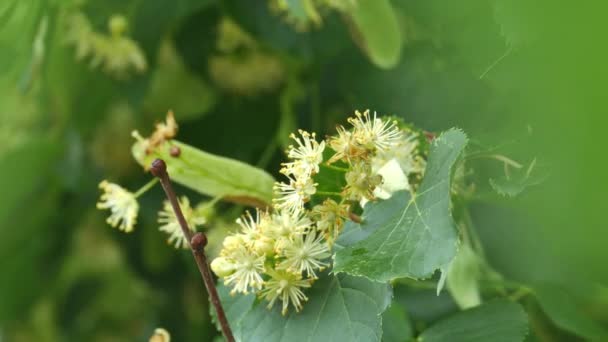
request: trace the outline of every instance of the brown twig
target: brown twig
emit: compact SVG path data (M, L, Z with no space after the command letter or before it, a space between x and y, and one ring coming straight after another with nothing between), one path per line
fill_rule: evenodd
M356 223L360 223L359 224L363 222L362 218L358 215L352 212L349 212L348 215L350 220Z
M188 242L208 293L211 301L216 311L219 322L224 336L228 342L235 342L234 338L219 298L215 284L208 265L204 249L207 243L207 237L202 233L198 232L194 234L191 232L183 215L166 169L166 163L161 159L155 159L151 165L150 171L154 176L159 178L162 186L171 204L184 235Z

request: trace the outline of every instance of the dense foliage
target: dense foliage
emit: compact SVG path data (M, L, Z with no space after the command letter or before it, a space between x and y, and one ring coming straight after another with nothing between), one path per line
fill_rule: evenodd
M305 200L317 228L321 223L312 213L329 198L350 208L337 216L340 226L318 233L329 247L318 247L319 261L293 278L302 289L302 303L285 310L286 296L278 299L270 291L249 291L274 277L292 277L289 256L275 245L254 247L266 252L260 263L273 265L262 281L242 284L233 296L232 265L216 263L219 290L236 338L242 341L507 341L602 340L608 338L608 274L605 269L605 164L602 140L605 123L603 106L606 51L596 44L602 7L591 4L574 8L502 0L454 2L395 0L135 0L5 0L0 3L0 146L2 201L0 207L0 341L118 341L147 340L159 326L166 329L176 341L221 339L197 270L169 205L147 170L154 157L166 159L191 228L207 233L210 260L230 257L225 238L242 229L241 214L272 203L275 180L286 182L280 164L294 160L292 131L317 132L313 139L327 142L321 161L305 172L318 192ZM354 196L348 175L359 165L346 158L328 166L337 126L356 121L355 110L369 109L404 132L416 132L417 172L405 172L409 186L381 197L373 190L389 177L375 178ZM377 146L352 154L367 162L377 153ZM114 212L108 226L106 209L117 208L116 199L130 211Z

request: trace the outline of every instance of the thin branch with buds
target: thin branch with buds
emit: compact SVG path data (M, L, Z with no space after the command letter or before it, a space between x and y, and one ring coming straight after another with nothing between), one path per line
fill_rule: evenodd
M193 234L189 228L181 210L167 171L165 162L161 159L155 159L151 165L150 171L155 177L159 178L167 197L171 204L184 235L188 242L210 298L211 302L215 308L220 325L225 338L229 342L235 341L224 311L220 301L214 281L212 276L210 270L204 250L207 243L207 238L203 233L199 232Z

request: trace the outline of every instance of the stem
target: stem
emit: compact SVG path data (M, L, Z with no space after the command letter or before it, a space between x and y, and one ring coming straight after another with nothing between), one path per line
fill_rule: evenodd
M352 212L349 212L348 215L349 219L354 222L359 224L363 222L362 218L358 215Z
M257 163L256 164L257 167L261 168L265 168L268 164L273 156L277 147L277 139L275 138L267 145Z
M146 192L151 188L158 183L159 179L157 178L155 178L150 181L135 192L134 197L137 198Z
M320 90L318 84L314 83L312 87L311 101L312 121L312 130L315 132L319 132L321 127L321 109Z
M532 293L532 292L529 288L525 287L519 287L515 292L508 296L508 298L514 301L518 301L524 297Z
M394 283L403 285L407 286L411 288L420 289L431 289L435 290L437 287L437 283L427 280L414 280L406 278L399 278L395 280L394 279Z
M341 197L342 195L342 194L337 192L323 191L316 191L315 194L325 196L336 196Z
M341 172L348 172L349 170L349 169L332 165L327 164L323 164L322 167L323 167L334 170Z
M169 199L183 233L188 242L195 260L212 303L216 311L224 336L228 342L235 342L234 338L219 298L215 284L208 265L206 256L204 252L204 248L207 242L206 236L200 232L193 235L187 224L180 207L167 172L165 162L161 159L156 159L152 164L150 170L153 175L159 179L168 199Z
M485 260L485 252L482 245L481 240L475 229L471 215L468 208L464 208L463 213L464 225L464 229L465 233L470 240L472 248Z
M481 153L479 154L469 155L466 159L470 160L483 158L494 159L502 162L517 169L519 169L523 167L521 164L503 155L499 154L485 154Z

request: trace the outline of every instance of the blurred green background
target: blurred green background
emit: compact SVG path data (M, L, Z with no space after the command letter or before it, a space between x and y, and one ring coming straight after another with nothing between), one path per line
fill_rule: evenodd
M77 1L43 0L2 0L0 12L0 341L146 341L155 327L167 327L176 341L207 341L218 335L209 320L206 295L189 253L172 249L157 228L156 215L164 195L158 187L143 197L137 229L129 235L105 225L105 213L95 209L102 178L135 190L149 179L130 155L132 129L146 134L172 108L180 125L179 139L204 150L257 165L276 175L288 133L298 127L327 135L357 108L398 116L432 132L460 126L479 146L502 146L500 152L525 164L536 158L547 178L512 199L492 194L488 179L495 176L493 167L481 163L474 179L479 196L472 204L473 218L491 264L508 278L525 283L550 282L561 286L576 296L578 310L601 324L608 324L608 239L607 214L606 110L607 60L605 6L598 1L567 6L554 2L464 0L459 2L399 0L387 2L398 32L375 39L380 45L397 36L397 64L387 65L377 61L372 40L361 31L390 29L391 21L373 13L364 26L346 10L313 1L323 22L317 23L292 0L287 10L277 9L279 1L215 0L99 0ZM531 309L531 340L568 340L576 338L548 321L542 312ZM196 202L203 197L179 187ZM414 316L418 309L412 301L408 310ZM87 26L73 18L86 18Z

